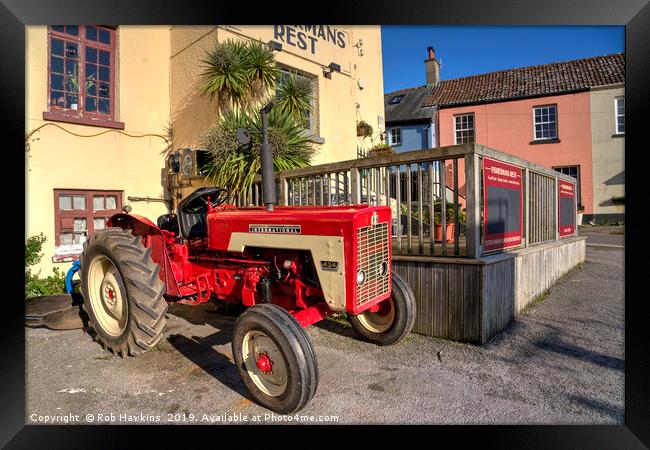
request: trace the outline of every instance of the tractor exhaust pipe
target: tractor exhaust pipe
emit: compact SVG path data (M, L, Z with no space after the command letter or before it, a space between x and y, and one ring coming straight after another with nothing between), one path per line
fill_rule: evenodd
M274 107L271 101L261 110L262 132L261 165L262 177L263 202L266 206L268 212L273 212L273 205L277 203L275 180L274 173L273 154L272 147L268 140L268 134L267 113Z

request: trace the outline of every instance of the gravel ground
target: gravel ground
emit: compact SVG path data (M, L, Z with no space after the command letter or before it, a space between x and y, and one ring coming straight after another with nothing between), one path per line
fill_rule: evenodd
M314 398L299 414L302 418L278 416L251 402L232 362L230 336L234 318L216 314L207 307L172 306L164 340L152 351L137 358L119 358L106 353L82 331L53 331L45 329L26 329L27 423L157 423L227 423L240 422L293 423L300 422L479 424L620 424L624 423L624 337L623 248L588 247L586 264L559 282L545 299L535 304L524 317L483 347L459 343L412 334L396 346L381 348L356 340L350 327L330 320L307 329L318 355L321 382Z

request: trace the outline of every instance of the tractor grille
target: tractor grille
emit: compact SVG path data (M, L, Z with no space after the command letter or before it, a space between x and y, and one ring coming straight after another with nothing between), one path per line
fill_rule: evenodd
M370 226L357 229L357 270L363 270L365 273L365 281L362 285L357 285L357 294L356 298L357 306L372 300L389 291L390 272L389 249L388 222L385 222ZM382 276L382 263L387 263L387 272Z

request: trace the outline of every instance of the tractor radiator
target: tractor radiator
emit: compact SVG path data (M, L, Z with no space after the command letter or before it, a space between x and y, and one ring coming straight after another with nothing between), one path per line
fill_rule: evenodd
M356 301L358 306L373 300L389 291L390 273L389 248L388 222L379 223L377 224L357 229L357 270L363 270L365 274L365 280L361 285L357 285L357 290Z

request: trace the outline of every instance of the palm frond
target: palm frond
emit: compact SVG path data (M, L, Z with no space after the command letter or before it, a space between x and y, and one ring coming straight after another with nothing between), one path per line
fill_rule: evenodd
M228 40L222 43L217 43L206 55L202 60L203 70L201 75L202 81L202 95L207 95L212 100L217 95L221 104L229 103L233 105L239 105L244 101L250 88L251 74L246 57L246 45L240 41Z
M248 68L251 81L249 93L253 100L259 100L276 87L277 80L280 76L280 72L275 63L275 57L272 51L268 46L256 41L249 41L246 46L246 52L244 57Z
M278 85L276 91L276 109L289 115L300 122L304 122L308 113L313 112L312 101L312 89L310 80L291 71Z
M222 115L218 122L202 136L202 144L210 152L211 158L207 165L207 177L214 185L228 189L234 198L242 192L248 192L256 175L260 173L261 165L261 118L259 112L232 111ZM283 171L308 166L315 151L314 137L310 135L287 113L273 109L269 114L269 137L274 153L274 170ZM251 143L242 147L236 140L236 130L241 127L247 128L251 135Z

